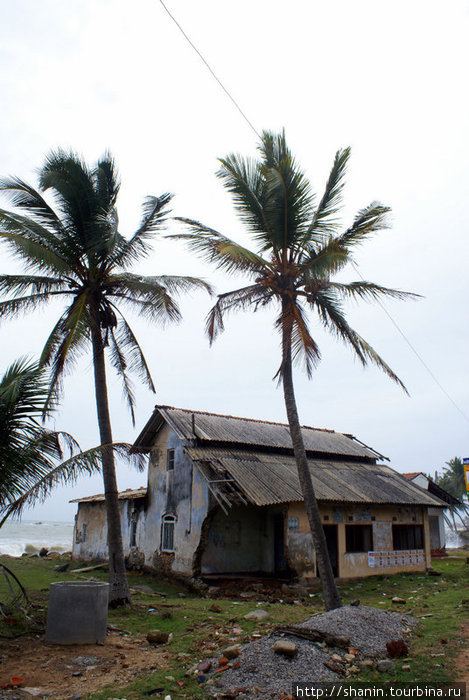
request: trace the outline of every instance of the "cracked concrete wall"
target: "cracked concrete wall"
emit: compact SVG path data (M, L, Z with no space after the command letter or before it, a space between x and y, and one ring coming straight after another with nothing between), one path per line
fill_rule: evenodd
M348 578L397 573L401 571L422 571L431 565L429 526L427 508L406 506L320 505L321 519L324 525L337 525L338 575L342 578ZM424 548L418 562L371 567L367 552L346 552L346 527L355 524L372 526L372 551L393 552L392 524L422 525L424 534ZM289 504L287 526L287 542L290 564L299 576L312 577L316 575L315 554L305 509L301 503Z

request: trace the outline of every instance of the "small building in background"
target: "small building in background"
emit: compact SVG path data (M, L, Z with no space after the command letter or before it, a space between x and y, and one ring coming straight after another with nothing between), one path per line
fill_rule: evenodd
M209 579L226 576L313 577L317 575L315 554L299 482L288 425L163 406L157 406L135 443L134 450L148 453L148 487L120 493L122 529L125 550L130 566L143 566L168 574ZM431 565L430 514L441 512L446 504L438 497L409 480L384 463L384 457L349 434L303 426L302 430L311 474L334 573L341 578L407 571L422 571ZM105 557L107 552L104 496L76 499L78 506L75 529L74 557L81 558Z

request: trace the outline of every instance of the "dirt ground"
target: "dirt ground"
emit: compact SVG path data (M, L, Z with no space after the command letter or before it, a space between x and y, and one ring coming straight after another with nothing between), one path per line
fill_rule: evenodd
M81 645L59 646L46 644L43 638L20 638L12 642L0 642L0 698L14 695L3 690L13 688L12 678L22 678L20 696L26 698L51 696L56 700L69 700L74 696L95 692L112 682L124 686L132 681L143 672L147 673L167 667L170 656L164 647L154 647L149 645L145 638L139 639L130 637L118 631L109 631L104 645Z
M457 656L455 660L455 680L459 682L464 682L469 685L469 647L465 644L461 651ZM469 623L466 623L461 630L461 639L465 640L469 639Z

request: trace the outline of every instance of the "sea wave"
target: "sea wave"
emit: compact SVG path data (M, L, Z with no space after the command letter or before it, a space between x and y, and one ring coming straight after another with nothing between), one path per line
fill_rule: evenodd
M38 553L42 548L60 553L72 550L73 532L73 524L60 522L15 521L5 523L0 530L0 555L6 555L14 557L19 557L26 553Z

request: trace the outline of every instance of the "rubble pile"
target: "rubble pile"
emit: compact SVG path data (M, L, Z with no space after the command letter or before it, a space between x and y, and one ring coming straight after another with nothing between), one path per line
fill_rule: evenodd
M257 698L280 698L290 696L293 682L337 681L359 673L363 669L375 668L381 672L391 671L394 666L390 651L395 649L406 650L408 638L416 621L410 616L365 606L351 605L317 615L299 625L276 628L267 636L243 646L237 644L235 650L228 649L217 659L205 660L193 670L214 697Z

